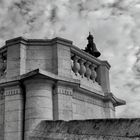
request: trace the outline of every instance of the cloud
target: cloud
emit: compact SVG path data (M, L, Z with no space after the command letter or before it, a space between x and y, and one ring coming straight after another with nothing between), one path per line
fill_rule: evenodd
M29 38L51 38L57 36L63 37L72 40L78 47L83 48L86 46L87 42L86 38L90 30L93 33L97 47L102 53L101 59L105 59L109 61L112 66L110 73L111 87L112 91L116 96L126 100L128 105L122 107L118 107L117 112L117 116L123 116L127 117L134 116L139 116L139 90L140 92L139 83L140 61L140 49L139 51L140 42L139 38L140 34L140 4L139 0L83 0L16 0L0 0L0 45L4 44L4 41L11 38L19 36L23 36Z

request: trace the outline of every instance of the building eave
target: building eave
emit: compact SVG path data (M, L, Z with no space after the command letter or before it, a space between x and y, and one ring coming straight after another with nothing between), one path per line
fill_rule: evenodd
M6 78L2 80L0 80L0 87L4 87L12 85L19 84L22 82L32 78L35 76L40 75L49 80L54 81L60 84L67 84L71 85L82 92L84 90L84 91L86 90L86 92L90 95L95 97L96 98L102 99L102 100L106 102L107 101L111 101L115 107L116 106L124 105L127 103L123 100L119 99L116 97L111 93L104 94L107 96L104 96L93 92L91 95L91 91L89 91L80 87L80 80L76 79L62 77L47 71L40 69L34 69L36 70L32 70L32 71L22 75L14 77L15 78L9 79L11 78L7 79Z
M114 96L113 93L109 92L111 93L107 93L105 99L106 100L111 100L115 107L116 106L125 105L126 103L127 102Z
M11 46L17 44L21 44L33 46L32 45L34 46L39 45L46 45L44 46L49 45L51 44L52 45L58 43L58 44L62 44L66 46L71 46L73 42L69 40L62 38L58 37L51 39L27 39L23 37L16 37L18 38L14 38L6 41L6 45L4 46Z

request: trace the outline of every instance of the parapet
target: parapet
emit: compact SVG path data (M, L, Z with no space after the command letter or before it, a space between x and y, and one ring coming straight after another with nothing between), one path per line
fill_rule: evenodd
M78 120L66 122L64 121L54 121L56 122L50 121L42 121L36 128L32 133L30 136L32 138L36 138L36 140L39 140L39 138L50 139L56 140L59 139L77 139L84 140L82 139L91 140L91 139L98 140L102 139L107 140L136 140L140 139L140 126L139 128L140 123L140 119L97 119L93 120L82 120L84 121Z

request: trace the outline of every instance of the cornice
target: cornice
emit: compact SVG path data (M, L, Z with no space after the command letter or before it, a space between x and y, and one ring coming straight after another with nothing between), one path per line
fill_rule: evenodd
M20 94L22 93L20 88L16 88L12 89L9 89L4 91L4 96L10 96Z
M71 95L73 94L73 90L67 88L65 89L61 88L62 84L67 85L66 83L68 83L68 85L72 85L71 87L75 88L73 89L79 91L82 93L86 93L85 92L90 96L94 97L98 99L100 99L106 102L107 101L111 101L114 105L115 106L124 105L126 102L123 100L121 100L117 98L111 93L107 93L106 96L98 94L99 93L92 92L87 89L81 88L80 85L80 80L69 78L64 78L54 74L50 72L45 71L40 69L37 69L22 75L15 78L17 80L11 79L14 81L9 81L7 80L6 82L0 83L0 87L7 87L11 86L18 85L24 81L29 80L27 79L32 78L37 75L42 75L43 77L48 79L49 80L53 81L58 84L55 86L59 86L59 84L61 85L56 91L58 92L56 93ZM6 95L9 94L9 95L13 95L18 93L17 91L14 91L6 93Z
M106 66L109 70L111 67L111 65L107 62L109 61L104 60L106 61L101 61L101 65Z
M120 99L114 96L113 93L109 92L111 93L106 93L106 96L104 98L105 101L110 101L108 100L112 101L113 105L116 106L125 105L126 103L126 101Z
M58 37L51 39L28 39L21 37L16 37L18 38L11 39L6 41L6 46L11 46L15 44L21 44L33 46L32 45L34 46L39 45L49 45L58 44L62 44L66 46L71 46L72 45L72 41Z

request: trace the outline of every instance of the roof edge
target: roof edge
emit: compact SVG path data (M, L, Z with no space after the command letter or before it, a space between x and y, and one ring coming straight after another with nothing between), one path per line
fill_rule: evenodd
M20 44L21 43L27 45L40 45L53 44L58 43L63 44L67 46L72 45L73 42L69 40L63 38L57 37L50 39L27 39L21 36L20 37L14 38L6 41L6 46L8 46L16 44Z
M109 92L111 93L106 93L105 101L106 100L111 100L113 102L114 106L116 106L125 105L126 103L126 101L118 98L113 95L113 93Z

